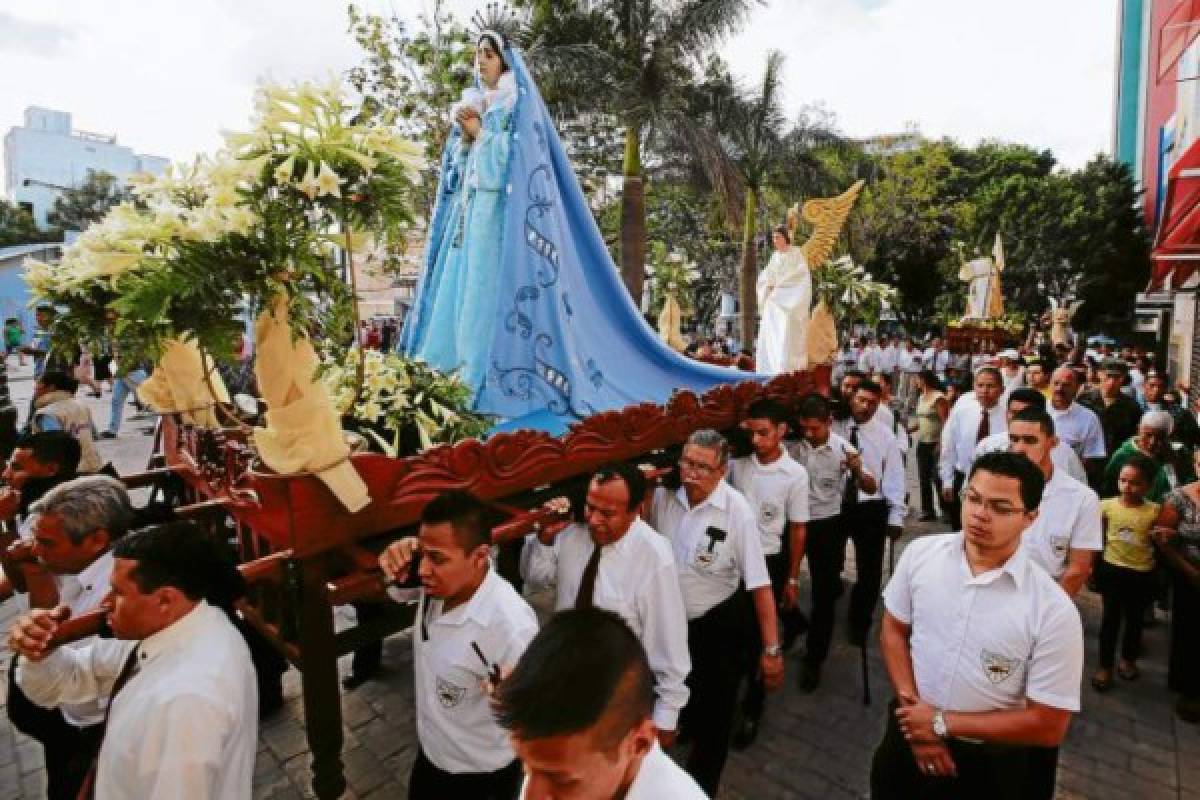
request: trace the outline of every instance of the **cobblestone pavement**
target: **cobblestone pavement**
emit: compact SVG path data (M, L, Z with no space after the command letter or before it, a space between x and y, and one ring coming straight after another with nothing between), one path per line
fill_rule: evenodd
M789 656L787 686L772 698L757 742L746 752L732 754L723 780L722 800L831 800L866 797L870 757L882 728L883 715L890 692L877 649L871 648L868 661L873 703L863 705L859 651L837 638L825 668L823 685L813 696L796 690L797 654ZM1166 624L1162 623L1147 631L1142 679L1133 683L1120 682L1108 695L1097 695L1086 682L1094 668L1099 619L1099 597L1085 591L1079 603L1085 624L1088 658L1083 693L1083 712L1074 720L1060 760L1059 798L1091 798L1183 798L1200 800L1200 728L1176 720L1165 684ZM345 745L343 756L350 798L405 798L406 781L415 749L410 642L406 633L388 639L385 649L386 670L380 678L343 695ZM309 763L298 672L291 670L285 678L286 708L261 725L253 797L263 800L311 797ZM0 800L44 797L44 769L39 745L12 730L5 715L0 715ZM135 419L126 423L121 439L100 443L103 451L125 473L143 468L151 438L139 430L149 422ZM22 408L29 397L28 369L13 371L12 392ZM87 400L100 424L108 422L108 394L102 400ZM912 523L900 544L941 528ZM9 604L0 608L0 630L7 630L14 613ZM7 672L8 652L0 652L0 664Z

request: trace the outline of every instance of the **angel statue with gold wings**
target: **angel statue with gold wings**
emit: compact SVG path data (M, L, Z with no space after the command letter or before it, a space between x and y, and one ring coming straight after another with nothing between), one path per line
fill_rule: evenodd
M812 271L821 267L831 255L846 219L863 185L860 180L839 197L808 200L803 207L803 217L814 227L810 238L801 246L793 245L801 213L799 206L794 206L787 212L788 225L775 228L772 236L774 251L765 269L759 274L757 294L761 315L756 351L756 370L767 375L808 368L812 351L808 341L813 290Z

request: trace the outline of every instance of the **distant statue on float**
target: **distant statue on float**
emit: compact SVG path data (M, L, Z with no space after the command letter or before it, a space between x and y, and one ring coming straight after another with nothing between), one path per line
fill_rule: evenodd
M823 303L813 312L813 272L823 267L831 255L847 218L865 182L858 181L842 194L832 198L815 198L788 210L786 226L776 227L772 233L774 252L756 284L761 317L755 355L755 368L759 373L772 374L806 369L811 365L829 362L831 354L837 351L835 322ZM797 234L801 216L813 226L812 234L802 246L791 244Z
M1004 316L1002 288L999 275L1006 269L1001 237L997 234L992 257L981 256L962 264L958 278L967 283L967 307L964 320L977 320L996 319Z

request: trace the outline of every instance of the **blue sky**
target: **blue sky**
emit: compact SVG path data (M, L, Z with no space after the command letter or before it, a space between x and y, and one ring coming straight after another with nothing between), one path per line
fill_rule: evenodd
M929 136L952 136L970 143L989 136L1052 149L1063 162L1074 167L1110 147L1116 0L794 0L774 0L755 12L747 27L723 49L735 71L750 83L761 71L770 47L786 53L786 98L792 112L814 102L833 112L846 133L857 136L898 131L913 123ZM244 126L258 79L323 78L356 62L356 48L345 31L344 3L333 0L103 0L41 0L6 5L0 12L0 132L20 122L23 108L33 104L72 111L78 128L114 134L139 151L182 159L219 145L219 131ZM362 0L366 7L413 17L429 0ZM466 18L482 0L448 0Z

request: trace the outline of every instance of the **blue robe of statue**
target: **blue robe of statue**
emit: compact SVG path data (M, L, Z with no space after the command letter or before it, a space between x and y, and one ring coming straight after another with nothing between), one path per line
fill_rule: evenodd
M475 394L475 408L508 421L505 427L534 427L556 432L590 414L647 401L663 403L678 389L702 392L718 384L764 378L687 359L664 345L634 306L622 282L556 132L554 124L518 51L506 47L502 55L509 68L497 93L505 100L491 104L483 114L480 140L465 150L456 124L443 154L439 192L416 300L406 319L399 348L443 370L457 369Z

